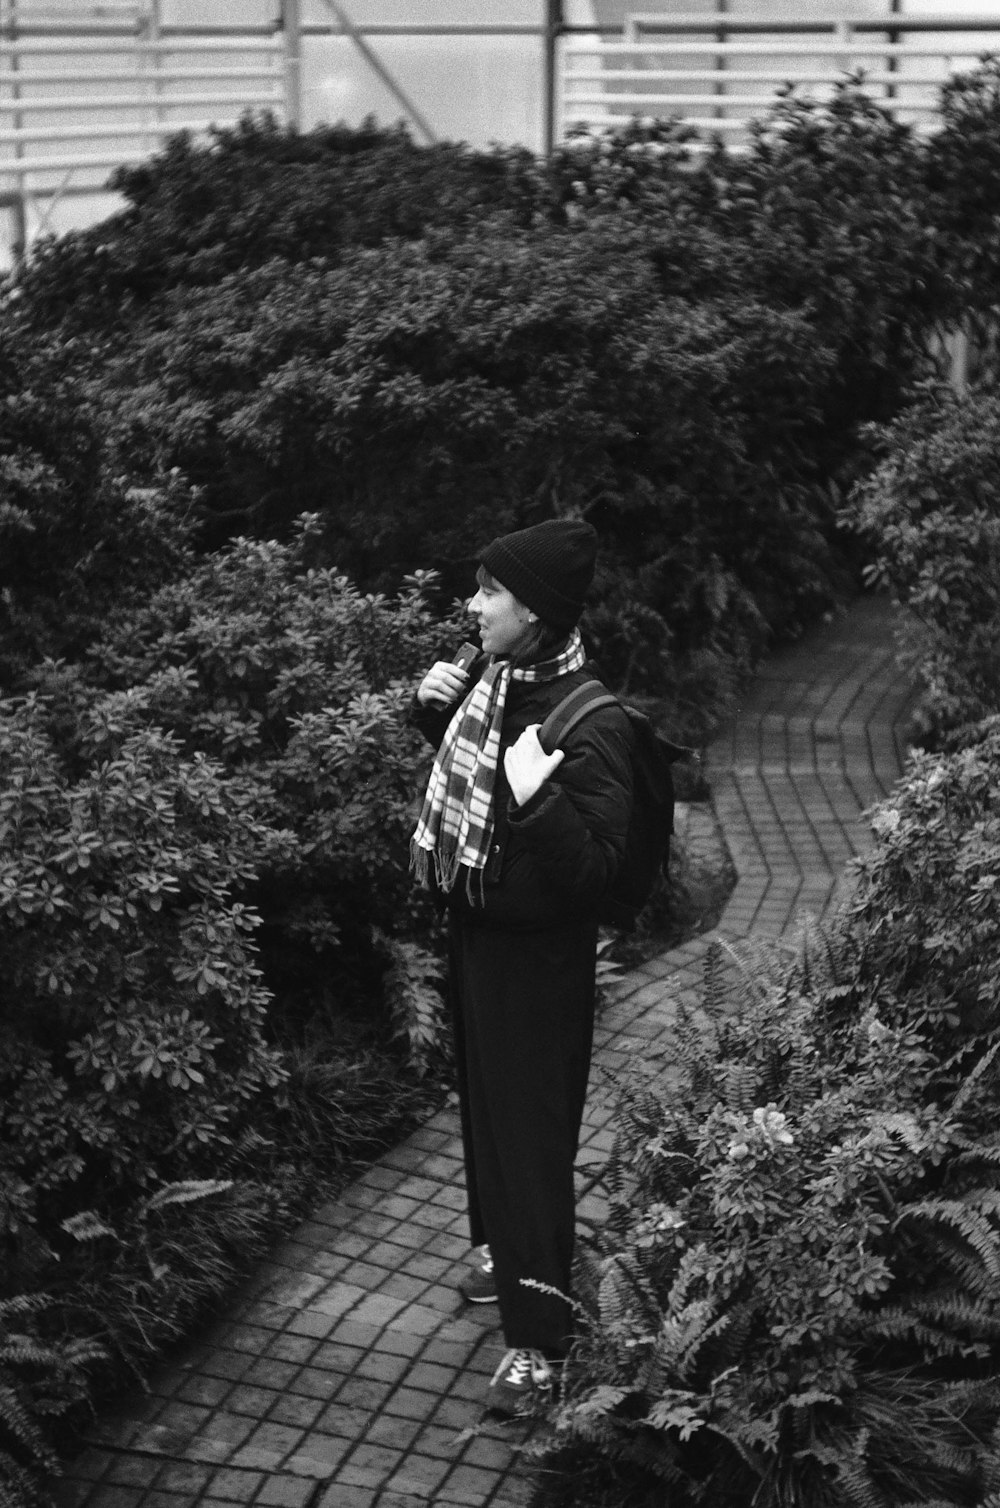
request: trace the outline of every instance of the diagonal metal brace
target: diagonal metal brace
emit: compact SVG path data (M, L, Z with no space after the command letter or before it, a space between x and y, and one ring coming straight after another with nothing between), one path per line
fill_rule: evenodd
M348 36L365 60L409 116L428 144L434 145L437 141L437 136L425 118L364 38L341 4L334 0L324 0L327 9L332 12L344 33Z

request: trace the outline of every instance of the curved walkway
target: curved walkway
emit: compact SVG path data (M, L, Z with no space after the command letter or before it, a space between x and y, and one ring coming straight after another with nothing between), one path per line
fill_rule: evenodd
M465 1308L455 1290L468 1256L457 1112L447 1108L382 1159L338 1199L323 1206L279 1248L213 1328L157 1374L150 1389L96 1429L58 1492L59 1508L193 1508L197 1505L281 1505L290 1508L518 1508L531 1499L532 1480L516 1449L525 1427L487 1421L475 1435L462 1435L481 1420L480 1398L503 1349L494 1311ZM902 766L901 732L910 696L893 660L892 609L882 598L860 597L847 612L764 665L730 729L708 752L715 813L739 876L717 931L727 937L785 933L803 910L820 915L835 903L845 884L844 863L869 842L863 810L890 790ZM582 1220L600 1220L599 1169L611 1145L612 1092L601 1085L602 1072L669 1049L670 1024L679 998L695 1002L709 937L701 937L634 970L620 983L598 1026L594 1080L578 1167Z

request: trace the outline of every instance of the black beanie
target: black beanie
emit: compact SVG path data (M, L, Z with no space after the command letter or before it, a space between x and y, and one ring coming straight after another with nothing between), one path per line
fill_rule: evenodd
M544 622L555 629L568 631L575 626L582 612L587 591L593 578L597 549L597 535L592 526L579 519L553 519L494 539L479 555L482 566L502 585Z

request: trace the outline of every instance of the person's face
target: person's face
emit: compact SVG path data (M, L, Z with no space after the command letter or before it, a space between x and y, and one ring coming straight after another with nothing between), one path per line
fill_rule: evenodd
M509 590L483 571L480 575L478 589L468 605L468 610L477 620L484 653L500 656L515 656L531 642L537 620L529 611Z

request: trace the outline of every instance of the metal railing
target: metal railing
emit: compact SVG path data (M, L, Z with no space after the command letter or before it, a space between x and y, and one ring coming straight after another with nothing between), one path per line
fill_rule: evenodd
M867 88L899 116L922 129L934 126L942 83L954 72L974 66L981 52L1000 48L1000 0L995 17L962 13L957 7L926 16L849 17L841 6L809 0L794 22L731 17L720 0L717 10L675 16L638 8L623 24L591 27L567 20L565 0L537 0L537 24L526 25L504 20L504 0L497 0L496 23L470 23L464 15L452 25L424 21L415 0L412 19L394 24L367 22L364 0L324 0L305 23L302 0L273 0L272 24L259 26L196 25L164 27L158 0L0 0L0 209L13 215L12 243L21 248L48 228L63 199L103 192L110 169L143 161L178 130L199 134L234 122L247 110L268 110L296 127L303 122L303 43L339 35L363 61L383 99L388 94L424 141L436 140L433 101L419 103L386 61L384 41L427 38L537 37L541 148L546 153L577 124L614 128L636 118L677 117L739 149L750 120L765 114L786 82L823 97L839 78L862 69Z
M198 36L160 27L157 1L143 5L105 0L95 4L55 5L9 0L0 6L0 206L14 213L18 250L49 228L53 211L64 197L100 193L111 169L142 162L176 132L206 133L213 125L233 125L246 110L266 109L283 118L287 103L287 51L280 28Z
M803 5L801 19L783 21L741 18L708 13L669 16L637 11L616 32L567 37L562 46L558 134L563 136L580 125L594 129L619 127L635 119L677 119L738 149L751 121L765 115L788 84L818 100L829 98L839 80L861 73L866 91L895 115L920 130L932 130L939 119L941 86L954 74L975 67L982 52L1000 48L1000 16L968 15L956 10L920 16L851 17L832 7L816 12Z

